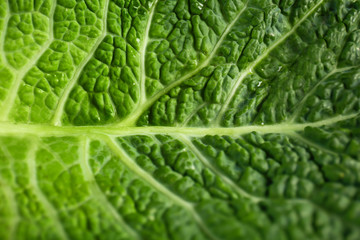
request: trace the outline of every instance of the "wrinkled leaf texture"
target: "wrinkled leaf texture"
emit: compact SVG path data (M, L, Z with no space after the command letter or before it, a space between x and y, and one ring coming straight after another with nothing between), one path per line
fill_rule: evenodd
M144 239L148 240L175 239L274 239L278 240L297 239L360 239L360 2L355 0L73 0L1 0L0 5L0 239Z

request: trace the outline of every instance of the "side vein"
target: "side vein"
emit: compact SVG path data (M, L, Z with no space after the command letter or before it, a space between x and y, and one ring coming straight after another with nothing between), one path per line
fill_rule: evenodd
M333 70L329 73L316 84L312 88L309 92L307 92L301 100L295 107L295 109L289 120L289 122L294 122L300 113L300 112L305 104L307 99L314 94L318 86L325 81L335 74L341 72L349 71L350 70L359 68L359 66L356 66L352 67L347 67L336 69Z
M4 196L6 200L5 200L9 205L9 209L8 209L11 213L11 220L7 217L4 218L6 224L9 225L9 229L7 229L7 236L9 236L9 239L15 239L15 235L17 226L20 220L18 208L15 195L13 191L10 186L7 185L3 179L1 179L1 174L0 177L0 184L1 190L5 196ZM4 204L3 201L2 204Z
M178 126L182 127L187 125L188 123L192 118L193 117L194 117L199 110L209 105L209 104L204 102L204 103L201 104L194 109L186 118L183 122L184 123L179 124Z
M107 16L109 5L109 0L106 0L104 8L103 19L103 26L104 30L95 43L93 47L86 57L81 63L78 67L72 78L71 78L59 100L58 104L54 113L54 115L51 121L52 124L56 126L61 126L61 119L64 109L65 104L71 91L77 82L78 79L84 68L89 61L93 56L94 53L105 37L107 33Z
M317 4L312 7L289 31L277 40L272 43L270 47L265 50L258 58L243 71L239 74L239 76L235 82L234 86L233 86L231 91L227 97L218 115L215 120L215 125L220 125L221 121L226 110L237 90L239 86L245 78L248 74L249 75L258 64L269 55L269 53L282 43L282 42L295 32L298 27L321 5L324 1L325 0L320 0Z
M30 149L28 153L27 162L29 169L30 183L33 188L35 193L39 200L44 206L46 210L48 215L53 219L54 223L59 235L60 235L61 239L68 240L69 238L66 233L60 221L57 213L55 208L54 207L48 200L41 190L38 183L37 179L36 162L36 154L38 141L34 139L33 138L32 143Z
M204 223L194 208L194 205L184 200L172 192L162 185L149 174L142 169L135 163L133 161L127 154L115 141L113 138L102 136L102 140L107 143L110 148L116 154L120 157L122 161L128 168L153 187L158 191L166 196L172 200L176 204L186 209L194 218L197 223L210 239L219 240L215 237L214 237L210 230Z
M38 53L29 59L27 63L18 74L17 74L13 84L9 91L9 92L3 103L3 108L2 112L0 116L0 120L3 121L8 120L8 116L13 105L22 81L25 76L32 67L37 63L40 58L49 47L53 40L54 40L53 33L53 18L55 10L55 8L57 4L57 0L53 0L51 8L49 15L49 38L45 43ZM3 49L0 50L3 51Z
M299 140L309 146L312 147L316 148L322 151L332 155L339 155L339 154L329 149L328 149L321 145L312 141L297 133L290 133L288 135L298 139Z
M16 233L19 223L21 219L19 211L20 206L18 206L16 199L16 192L17 184L12 180L5 182L5 181L0 174L0 185L0 187L1 186L9 202L9 203L13 217L11 221L7 221L10 223L10 229L8 229L8 235L10 240L15 239ZM4 144L0 144L0 151L2 151L5 157L5 159L7 159L11 160L10 163L10 168L11 172L15 172L14 169L14 164L15 162L13 157L12 156L4 146ZM4 186L1 185L2 184L4 184Z
M8 24L10 17L11 13L10 12L10 5L9 0L7 0L5 4L7 7L6 11L5 16L3 19L3 28L4 28L0 33L0 56L1 56L3 61L1 62L3 66L9 68L9 69L13 69L13 67L9 64L8 63L6 58L4 54L4 48L5 40Z
M225 175L208 161L204 156L188 138L183 135L179 135L178 137L190 148L191 152L193 152L204 165L211 170L218 176L226 183L232 187L240 196L244 196L252 200L252 201L257 203L258 202L263 201L265 200L260 197L258 197L250 194L238 186L233 180L229 178Z
M119 215L115 208L109 202L104 194L99 187L95 179L90 167L88 163L89 155L88 156L89 152L88 146L89 147L88 139L84 136L82 136L80 142L81 140L80 156L81 156L80 160L80 164L82 171L83 172L85 181L89 184L91 190L95 198L97 198L101 204L114 218L120 224L114 226L118 227L123 227L130 235L136 239L140 238L136 232L128 226L126 222L124 220L121 215ZM121 230L120 228L118 229Z
M219 40L211 52L207 59L200 64L192 71L186 74L177 80L168 85L156 93L150 98L147 99L141 107L137 108L130 116L126 118L121 122L117 125L124 126L128 125L130 126L156 101L162 96L175 87L179 85L186 80L192 77L201 71L204 67L208 65L215 55L220 47L222 43L230 31L242 14L247 8L248 1L246 3L231 23L226 27Z
M149 33L151 24L155 10L158 0L155 0L149 11L149 14L146 26L143 43L140 50L141 65L140 69L141 73L140 86L140 98L138 106L141 106L146 100L146 93L145 89L146 75L145 68L146 68L145 64L146 56L146 48L148 43L149 37Z

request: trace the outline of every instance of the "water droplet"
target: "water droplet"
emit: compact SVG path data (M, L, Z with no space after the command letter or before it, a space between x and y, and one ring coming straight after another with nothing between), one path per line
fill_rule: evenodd
M201 11L203 8L204 6L205 5L199 2L196 2L195 5L197 9Z

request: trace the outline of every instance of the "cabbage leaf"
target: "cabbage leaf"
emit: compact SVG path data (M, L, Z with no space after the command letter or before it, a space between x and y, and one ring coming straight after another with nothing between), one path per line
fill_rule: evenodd
M0 239L118 239L231 240L360 239L360 0L27 0L0 0Z

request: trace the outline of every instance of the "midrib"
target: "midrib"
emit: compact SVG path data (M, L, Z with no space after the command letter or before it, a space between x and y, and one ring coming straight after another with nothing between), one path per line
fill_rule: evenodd
M237 136L255 131L263 134L270 133L290 133L302 130L307 127L320 127L326 125L330 125L353 118L360 115L357 113L356 114L342 115L324 120L308 123L283 123L271 125L258 125L227 128L221 127L206 128L198 127L170 127L156 126L134 127L121 127L108 125L102 126L62 126L42 125L20 124L5 122L0 122L0 135L21 135L25 134L41 136L69 136L92 135L126 136L131 135L167 134L181 134L189 136L222 135Z

